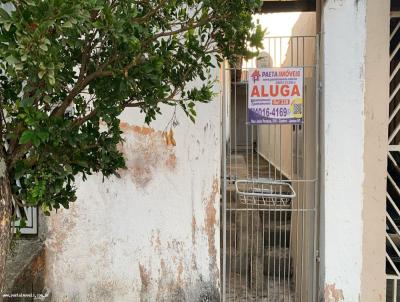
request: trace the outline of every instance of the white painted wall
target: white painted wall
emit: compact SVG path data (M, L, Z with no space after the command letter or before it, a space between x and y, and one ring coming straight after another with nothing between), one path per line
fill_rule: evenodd
M126 110L122 116L124 133L126 140L122 149L127 161L128 169L120 172L121 178L112 177L103 181L100 175L90 176L87 182L78 184L78 199L69 210L62 210L48 219L47 260L47 270L46 283L53 293L53 301L117 301L200 301L200 297L217 302L220 283L219 276L219 203L220 171L220 103L218 95L212 103L199 105L196 124L192 124L188 118L178 109L179 126L175 130L176 147L166 145L161 133L172 116L172 108L162 107L163 115L148 128L143 125L143 116L134 109ZM215 77L219 78L218 70L214 70ZM215 93L221 89L217 83Z
M386 36L388 25L385 21L388 17L388 1L360 0L326 0L322 8L322 26L323 94L323 121L322 128L324 139L322 146L322 219L321 249L322 254L321 273L324 280L324 301L334 302L341 301L384 301L384 248L384 207L385 199L384 168L386 164L382 159L386 156L384 148L378 147L385 141L386 131L382 126L387 119L386 103L385 91L388 84L385 68L375 68L379 66L386 66L388 45ZM361 282L363 275L375 275L375 282L380 288L372 294L372 288ZM368 243L371 247L374 243L380 247L373 250L373 255L366 259L363 248ZM372 74L376 71L380 76L366 77L366 69ZM372 100L366 92L379 91ZM375 21L367 17L367 12L373 12ZM379 43L368 44L380 35ZM371 189L374 193L373 197L364 193ZM374 229L379 229L371 236L367 235ZM372 202L378 206L372 207L365 207ZM373 65L368 58L373 53ZM376 262L381 266L378 273ZM371 129L378 130L371 133Z
M363 122L364 118L364 82L365 26L366 6L364 1L359 1L357 5L354 0L345 0L339 1L329 0L325 2L322 24L323 28L322 39L324 71L324 121L323 128L325 136L324 157L324 181L325 227L324 234L325 252L324 256L325 266L325 291L330 291L325 296L326 301L341 301L333 300L335 295L344 296L347 301L358 301L361 287L362 253L362 223L361 214L362 210L363 158L364 134Z

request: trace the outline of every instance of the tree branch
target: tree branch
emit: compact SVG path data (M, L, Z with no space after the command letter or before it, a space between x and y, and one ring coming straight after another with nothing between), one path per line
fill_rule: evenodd
M78 82L76 84L65 99L64 100L60 106L53 110L51 114L52 117L60 117L64 114L66 109L70 106L73 101L73 100L90 82L99 77L104 76L109 76L113 75L113 71L104 71L100 69L99 69L85 77L85 78Z
M159 4L153 9L148 13L145 15L141 17L135 18L134 17L133 22L140 23L144 23L146 22L160 10L164 5L167 1L168 0L161 0Z

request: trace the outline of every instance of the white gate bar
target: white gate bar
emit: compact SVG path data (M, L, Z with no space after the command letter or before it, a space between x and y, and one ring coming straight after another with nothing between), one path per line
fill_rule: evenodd
M397 32L400 27L400 22L399 22L393 31L390 36L390 41L392 39Z
M389 123L390 123L396 115L398 112L400 108L400 103L398 104L397 105L391 114L390 115L388 124ZM400 62L399 65L400 67Z
M387 176L390 181L395 188L396 190L399 194L400 196L400 189L389 173L388 174Z
M391 143L396 136L400 130L400 122L396 127L391 134L389 138L389 143Z
M396 67L392 73L391 73L390 77L390 81L392 81L392 80L395 76L400 68L400 63L398 63ZM400 21L399 24L398 26L400 26Z
M395 251L398 256L400 257L400 252L397 247L395 243L393 241L387 233L386 235L386 239L388 239L388 240L391 244L391 245Z
M390 195L387 193L387 195L386 193L387 197L392 205L395 209L398 215L400 216L400 211L397 206L394 202ZM398 230L397 230L399 234L400 234L400 231ZM388 216L388 213L387 214Z
M400 42L396 47L394 51L392 52L390 56L390 60L392 60L396 54L397 52L400 48Z
M390 13L390 17L393 18L400 18L400 11L393 11Z
M390 104L391 102L397 94L398 90L399 92L400 86L400 82L399 82L394 90L390 96L389 101ZM400 44L399 45L400 47Z
M387 259L390 263L397 274L398 278L400 275L400 273L392 260L390 256L386 253L386 257Z
M388 148L389 153L389 157L391 157L391 158L396 166L397 166L397 164L393 157L390 153L391 152L400 152L400 145L389 145Z
M393 220L387 212L386 215L387 219L388 219L394 228L398 235L399 233L400 235L400 231L399 229Z

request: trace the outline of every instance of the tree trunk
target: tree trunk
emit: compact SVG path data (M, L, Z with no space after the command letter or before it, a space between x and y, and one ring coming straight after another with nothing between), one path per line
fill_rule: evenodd
M10 184L4 159L0 157L0 302L3 300L3 296L5 276L5 267L6 257L8 252L11 239L11 230L12 208L12 198Z

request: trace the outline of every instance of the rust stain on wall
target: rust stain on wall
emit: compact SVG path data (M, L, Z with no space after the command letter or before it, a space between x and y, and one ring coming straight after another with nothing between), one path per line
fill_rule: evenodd
M173 250L176 254L181 254L179 253L183 252L184 244L182 241L179 241L175 239L172 240L168 241L167 242L167 247L169 250Z
M75 219L79 219L75 203L71 203L67 215L62 214L58 215L55 213L50 219L51 230L48 236L49 240L47 240L49 249L49 252L54 252L58 253L64 251L64 243L65 241L74 229L76 225Z
M184 271L184 267L182 259L180 259L179 262L177 269L177 284L182 285L183 285L183 281L182 276Z
M107 301L111 301L115 300L116 292L119 295L126 295L132 290L132 286L124 280L107 279L105 280L101 280L97 282L88 284L88 291L85 298L82 297L82 300L89 302ZM74 299L70 300L66 300L69 302L73 301L77 301L80 299Z
M183 259L180 258L177 266L173 265L168 265L164 259L162 258L160 262L159 276L157 282L157 288L156 301L184 301L184 294L185 282L183 278L184 272L185 272Z
M144 265L139 262L139 270L141 282L140 299L141 302L145 302L149 301L149 287L151 279L149 271L146 269Z
M219 183L218 178L214 178L211 194L207 199L205 205L205 216L204 227L208 240L208 253L211 259L210 264L210 272L214 272L215 277L217 280L219 274L217 264L217 251L215 241L215 234L217 222L217 211L214 205L215 205L216 198L219 193Z
M325 285L324 294L325 302L335 302L344 301L344 297L343 292L341 289L336 289L336 287L335 283L331 284L327 284Z
M145 268L143 264L139 263L139 269L141 281L142 287L143 288L146 290L147 290L150 283L150 275L146 268Z
M196 236L197 226L196 219L194 214L192 214L192 221L191 225L192 231L192 245L195 246L196 244Z
M148 127L143 127L135 125L131 125L125 122L121 122L120 125L120 129L124 132L132 131L143 135L149 135L155 133L156 131L155 129Z
M176 168L177 160L174 147L175 146L167 145L162 132L149 127L142 127L135 125L130 125L127 123L121 123L119 128L124 132L123 136L125 141L120 147L121 152L124 154L127 169L122 169L118 172L122 175L129 175L135 184L139 187L144 187L152 180L154 171L157 170L164 169L172 171Z
M160 230L158 229L152 231L152 235L150 241L151 244L156 252L161 253L161 248L162 244L160 238Z

